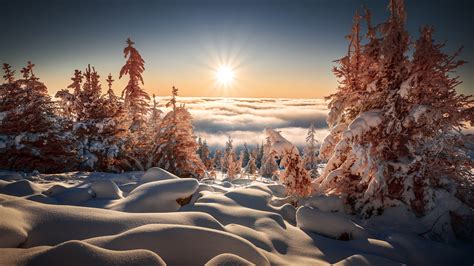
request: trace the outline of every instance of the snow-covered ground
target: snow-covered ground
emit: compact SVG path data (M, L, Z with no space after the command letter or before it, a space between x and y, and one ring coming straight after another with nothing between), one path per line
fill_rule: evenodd
M260 177L253 179L222 180L222 174L215 180L182 179L158 168L153 168L145 172L129 172L120 174L79 172L45 175L37 173L28 175L15 172L0 171L0 265L164 265L221 265L227 263L232 265L269 264L314 265L318 264L355 265L471 265L474 261L474 245L452 240L450 244L427 240L419 234L430 230L429 225L402 208L389 209L382 215L366 220L359 220L347 214L339 198L332 196L314 196L304 200L295 208L294 199L285 197L285 188L273 181Z

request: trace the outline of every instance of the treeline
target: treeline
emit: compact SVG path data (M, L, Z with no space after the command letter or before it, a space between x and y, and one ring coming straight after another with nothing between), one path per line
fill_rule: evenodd
M143 82L144 61L129 38L124 51L126 61L120 72L119 79L128 76L128 82L120 97L115 94L112 88L114 80L110 73L107 79L107 91L103 93L99 72L89 65L85 70L75 70L69 86L56 94L57 102L49 95L46 87L34 73L34 64L30 63L20 71L22 78L15 79L15 72L9 64L3 65L5 83L0 86L0 168L27 171L37 170L46 173L76 170L113 171L144 170L152 166L159 166L183 177L203 177L205 167L196 152L198 145L193 133L192 118L185 106L177 104L178 89L173 87L171 100L166 104L172 110L163 116L154 97L153 101L146 91L142 88Z
M46 173L80 170L89 171L116 171L145 170L151 167L158 166L182 177L194 177L199 179L205 176L216 176L217 171L225 173L228 179L240 177L254 177L258 174L270 178L278 178L280 171L279 158L272 149L272 144L268 137L266 142L250 150L246 143L238 155L229 136L224 150L217 149L211 156L206 140L196 139L193 130L191 115L184 105L177 103L178 89L173 86L170 100L165 105L171 109L166 115L159 108L155 96L150 97L143 87L144 60L134 46L132 41L128 38L124 53L126 61L120 72L119 79L128 76L128 82L120 96L115 95L113 88L114 79L109 72L106 81L106 91L103 90L99 73L89 65L83 70L74 70L70 86L55 93L56 101L51 98L46 87L35 74L34 69L35 65L30 62L20 72L22 78L15 79L15 72L9 64L3 65L5 83L0 86L0 168L24 171L36 170ZM311 126L308 133L307 144L301 164L313 178L317 176L317 151L315 129Z

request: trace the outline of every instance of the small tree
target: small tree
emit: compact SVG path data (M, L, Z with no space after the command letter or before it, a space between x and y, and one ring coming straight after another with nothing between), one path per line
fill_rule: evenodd
M316 140L315 135L315 129L313 124L311 124L306 138L307 145L304 150L303 163L305 169L309 171L312 177L317 177L317 166L318 150L316 145L318 141Z
M232 149L225 158L227 169L226 174L227 172L227 178L231 179L235 179L240 173L241 172L241 168L239 160L237 160L235 152Z
M172 87L172 99L167 103L167 106L172 106L172 110L164 117L161 124L161 128L155 139L155 144L152 151L151 156L152 165L160 167L177 175L183 177L192 177L200 179L204 176L204 171L205 167L196 152L198 148L193 132L192 119L191 115L184 106L177 107L176 102L176 97L178 94L178 88Z
M210 158L210 152L209 147L206 140L204 139L201 150L201 160L205 166L207 170L211 171L212 169L213 171L213 164L211 159Z
M310 195L312 191L311 182L311 178L309 174L304 167L303 163L300 158L299 154L292 151L285 151L285 169L280 176L280 180L286 187L288 194L302 197Z
M250 152L248 148L247 143L244 143L243 155L242 160L242 167L245 167L248 163L250 159Z
M264 177L273 177L273 176L278 174L279 167L278 166L275 159L276 154L271 148L271 144L270 139L268 136L266 139L266 144L262 146L264 150L264 154L262 160L262 165L261 165L259 173Z
M246 169L246 173L250 175L255 175L257 170L256 163L256 161L254 157L252 156L250 156L249 160L245 168Z
M214 153L213 160L214 169L218 170L222 170L222 150L218 149L216 149Z
M7 82L9 84L13 84L15 81L14 76L15 70L12 70L10 65L6 63L3 64L3 69L5 73L3 76L3 77Z

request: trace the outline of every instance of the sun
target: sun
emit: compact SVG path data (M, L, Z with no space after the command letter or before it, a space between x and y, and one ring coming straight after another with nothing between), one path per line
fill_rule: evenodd
M228 87L231 86L234 81L235 77L235 72L232 67L231 67L227 65L220 65L215 71L215 79L218 84L224 87Z

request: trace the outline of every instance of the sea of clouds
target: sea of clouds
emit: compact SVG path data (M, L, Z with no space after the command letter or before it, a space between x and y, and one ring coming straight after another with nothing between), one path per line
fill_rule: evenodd
M196 135L206 140L211 148L223 148L229 135L234 139L234 146L238 147L246 143L250 146L254 146L258 143L262 143L265 139L264 129L268 127L279 130L284 137L299 147L303 147L309 126L313 123L317 132L316 136L320 142L328 134L326 119L328 113L327 104L323 99L293 99L271 98L221 98L199 97L179 97L177 100L179 104L185 104L193 116L193 123ZM160 109L167 112L165 105L170 97L157 97Z

